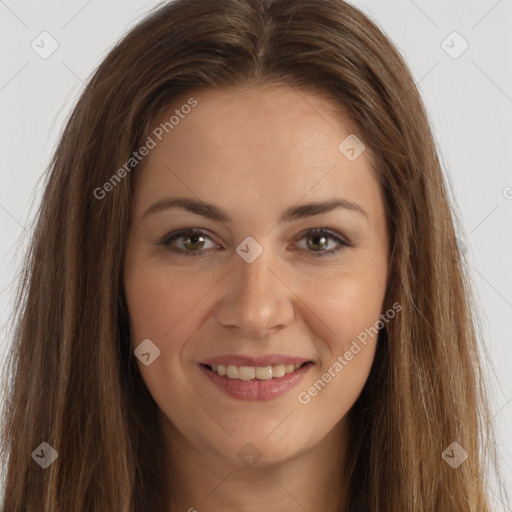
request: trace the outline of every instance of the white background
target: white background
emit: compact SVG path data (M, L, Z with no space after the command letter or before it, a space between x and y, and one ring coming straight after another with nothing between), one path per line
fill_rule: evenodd
M493 419L499 434L499 448L508 487L512 488L512 231L512 154L512 0L447 1L443 0L388 0L381 2L365 0L352 2L373 18L401 50L418 84L432 123L447 177L452 184L465 232L461 236L466 245L474 282L481 306L491 363L487 371L491 375ZM26 0L0 0L0 148L1 152L0 183L0 354L2 361L9 348L10 322L15 280L41 193L40 179L49 160L66 117L89 75L121 35L157 3L143 0L70 0L66 2ZM42 59L30 46L44 30L60 44L58 48L48 59ZM469 48L455 60L446 53L441 44L455 30L469 43ZM462 48L460 40L451 36L446 43L456 51Z

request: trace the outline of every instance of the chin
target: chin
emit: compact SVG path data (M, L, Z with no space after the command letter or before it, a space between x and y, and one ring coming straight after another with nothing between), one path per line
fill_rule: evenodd
M285 434L278 437L262 433L258 435L239 435L235 436L229 440L229 446L225 445L219 452L219 445L215 444L212 448L221 456L228 459L227 462L242 467L261 469L267 468L286 462L295 458L307 450L306 444L306 440Z

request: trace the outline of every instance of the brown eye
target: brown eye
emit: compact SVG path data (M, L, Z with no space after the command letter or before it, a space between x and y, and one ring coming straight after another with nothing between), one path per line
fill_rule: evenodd
M162 245L174 252L188 256L195 256L204 254L208 248L220 247L217 244L213 243L212 247L208 247L204 248L206 240L211 240L210 236L205 235L201 230L183 230L166 236L158 245ZM176 241L180 241L181 238L181 243L177 244L173 243Z
M327 237L323 235L318 235L314 234L316 235L307 235L307 240L308 238L307 244L309 248L315 251L319 250L320 251L327 248L328 244L328 237Z
M194 256L203 255L208 249L215 248L222 249L219 245L214 243L211 238L202 231L198 230L189 229L169 234L158 244L167 247L170 251L187 256ZM315 228L304 233L298 240L306 239L305 248L299 247L302 250L303 249L313 257L334 255L343 249L343 247L352 247L351 243L343 239L340 235L325 228ZM212 241L213 245L205 248L208 239Z
M350 247L353 245L345 240L339 235L325 228L315 228L305 233L300 239L306 239L306 251L310 253L311 256L316 257L333 255L341 251L343 247ZM334 242L334 247L328 249L330 240Z
M182 237L184 241L183 244L187 249L195 250L197 249L201 249L204 244L204 239L202 235L198 234L191 234Z

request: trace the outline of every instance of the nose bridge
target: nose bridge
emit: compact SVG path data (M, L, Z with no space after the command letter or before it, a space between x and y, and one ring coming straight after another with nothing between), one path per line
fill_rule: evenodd
M273 281L276 279L274 274L270 270L271 262L268 257L262 255L255 261L251 263L240 262L236 272L240 284L238 294L238 302L258 302L263 303L264 299L268 299L276 285Z
M225 326L235 328L239 333L249 337L260 337L275 329L283 327L293 319L293 304L291 300L292 293L281 281L276 275L272 267L277 267L270 250L265 250L250 264L241 257L235 264L234 271L226 284L226 292L224 293L217 311L218 320Z

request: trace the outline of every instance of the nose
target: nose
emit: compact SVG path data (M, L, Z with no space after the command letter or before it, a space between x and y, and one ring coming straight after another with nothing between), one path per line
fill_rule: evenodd
M286 277L279 272L270 251L265 250L253 263L248 263L241 258L235 262L235 267L223 284L223 292L216 310L216 318L223 326L236 331L237 335L247 338L262 338L285 327L290 324L294 317L294 299L295 295L286 282Z

